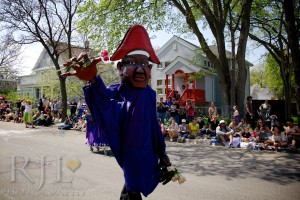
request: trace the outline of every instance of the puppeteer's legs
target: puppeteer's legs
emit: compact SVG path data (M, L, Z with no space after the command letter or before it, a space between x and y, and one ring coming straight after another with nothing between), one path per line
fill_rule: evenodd
M124 185L124 186L121 192L120 199L121 200L142 200L141 194L138 192L131 192L127 190L125 184Z

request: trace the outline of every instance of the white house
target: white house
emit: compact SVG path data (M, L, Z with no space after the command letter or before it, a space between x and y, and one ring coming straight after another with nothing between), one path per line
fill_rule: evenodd
M41 75L44 73L48 73L46 72L50 69L54 69L55 68L53 63L50 57L45 48L44 48L41 53L35 65L34 66L30 75L27 75L18 77L17 92L18 94L22 96L33 97L39 99L44 97L43 91L43 87L49 87L46 85L42 85L41 82ZM67 48L67 44L65 43L60 43L57 48L59 52L61 52L59 59L59 63L61 66L65 63L66 63L69 58L66 50ZM72 54L74 55L78 55L86 49L81 47L76 46L72 46Z
M196 50L199 52L200 47L193 44L177 36L174 36L157 51L157 55L162 64L158 65L154 65L151 72L151 86L157 93L157 99L161 97L165 98L173 95L176 91L181 95L179 102L181 105L185 105L186 99L190 98L195 102L205 105L209 102L213 101L220 106L222 101L220 93L220 87L218 75L211 70L212 68L211 63L204 53L198 53L197 64L193 64L191 61L196 54ZM199 71L206 75L201 78L189 82L189 77ZM249 96L250 90L250 81L248 75L246 82L245 94ZM217 55L217 46L210 46L210 49ZM228 59L230 62L230 52L226 51ZM246 61L248 70L252 64Z

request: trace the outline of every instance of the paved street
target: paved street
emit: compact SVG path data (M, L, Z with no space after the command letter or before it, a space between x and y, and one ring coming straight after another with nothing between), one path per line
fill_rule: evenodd
M124 182L121 171L113 156L105 156L102 152L98 153L90 152L89 147L85 145L85 133L74 131L67 131L59 130L55 127L38 127L34 129L26 129L23 124L18 124L0 121L0 200L7 200L11 199L18 200L28 199L33 200L41 199L62 200L117 200ZM174 166L181 171L188 181L181 185L171 182L164 186L160 184L154 192L144 199L153 200L228 200L259 199L266 200L295 200L300 198L300 154L293 154L281 152L275 152L235 149L228 149L221 147L202 144L184 144L167 142L167 151Z

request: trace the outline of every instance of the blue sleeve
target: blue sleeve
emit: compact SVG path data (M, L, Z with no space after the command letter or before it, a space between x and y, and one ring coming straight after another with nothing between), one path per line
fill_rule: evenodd
M100 76L96 76L95 82L83 88L85 96L85 100L91 113L95 123L102 131L115 157L121 166L120 159L120 139L119 141L120 126L118 126L120 118L120 105L115 99L117 94L115 90L117 86L110 88L106 88L104 83Z

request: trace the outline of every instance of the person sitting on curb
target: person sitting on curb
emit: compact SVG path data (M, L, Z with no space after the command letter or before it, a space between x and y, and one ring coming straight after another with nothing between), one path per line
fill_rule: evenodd
M179 133L178 140L176 141L180 142L184 142L187 137L188 137L190 130L189 131L189 126L190 125L186 124L186 119L182 119L182 124L179 125Z
M288 142L291 146L291 150L294 151L296 151L297 145L297 143L300 143L300 128L294 124L294 120L292 118L288 118L286 123L287 127L286 126L285 131L288 141Z
M225 120L221 120L218 127L216 129L216 133L219 140L221 140L225 147L226 145L227 147L226 142L229 141L229 146L228 146L229 148L233 147L233 135L234 131L230 128L227 125L226 127L226 123Z
M266 143L266 142L269 138L269 134L268 134L270 130L268 126L264 123L262 119L259 119L257 123L257 126L255 130L256 134L256 143Z
M249 130L249 128L245 128L243 132L241 134L241 141L244 142L250 142L251 140L251 134Z
M273 125L272 130L269 129L269 134L270 132L271 136L269 140L268 139L264 147L265 148L267 148L269 146L274 146L274 148L276 151L280 148L278 147L287 147L288 145L287 139L285 133L280 131L280 127L276 125Z
M170 141L173 142L176 137L177 139L178 135L179 127L174 118L172 118L171 123L168 128L167 130L170 137Z
M200 136L200 131L199 124L197 122L196 118L194 118L193 117L192 122L189 123L189 127L190 133L188 137L190 139L194 139Z
M209 125L208 129L206 130L206 134L210 136L211 137L215 137L216 135L216 129L219 123L218 118L217 114L216 116L215 114L209 121L208 123Z

